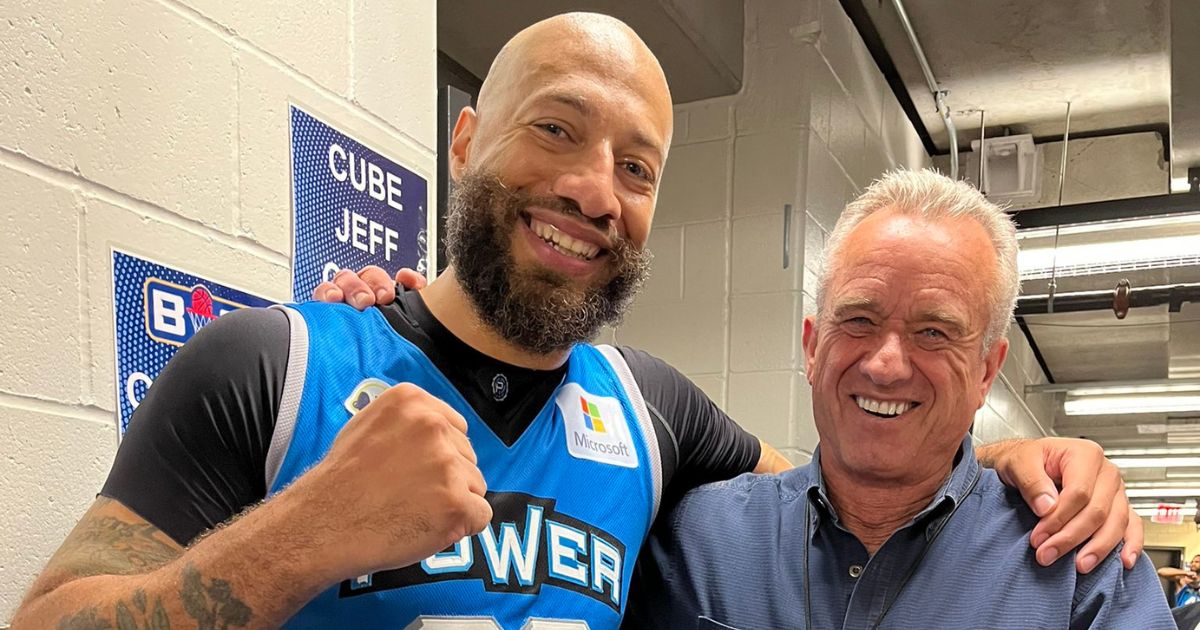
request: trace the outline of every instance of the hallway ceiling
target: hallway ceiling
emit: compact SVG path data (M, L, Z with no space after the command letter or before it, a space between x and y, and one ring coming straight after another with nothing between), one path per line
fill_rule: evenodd
M441 0L438 4L438 48L481 80L485 77L492 60L506 41L523 28L544 18L570 11L592 11L614 16L629 24L642 38L659 59L671 88L673 101L681 103L735 93L741 87L744 13L742 0L646 0L638 3L615 0L522 0L518 2L498 2L494 0Z
M952 111L985 109L989 134L998 134L1003 127L1040 138L1063 135L1067 100L1072 102L1071 135L1135 128L1166 130L1169 120L1170 83L1169 0L1058 0L1050 3L1025 0L990 0L986 2L946 2L942 0L905 0L905 7L940 87L949 91L948 102ZM949 151L949 141L917 61L890 1L862 0L940 153ZM978 113L955 115L960 135L975 139L980 134Z

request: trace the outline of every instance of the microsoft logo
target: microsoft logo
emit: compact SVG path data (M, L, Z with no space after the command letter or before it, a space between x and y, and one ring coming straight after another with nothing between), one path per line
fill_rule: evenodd
M583 389L578 383L570 382L563 384L554 400L564 424L566 444L569 454L576 458L629 468L637 468L639 464L635 444L621 400L616 397L593 394Z
M596 405L587 401L587 399L581 396L580 401L585 417L585 422L588 429L598 433L605 433L606 429Z

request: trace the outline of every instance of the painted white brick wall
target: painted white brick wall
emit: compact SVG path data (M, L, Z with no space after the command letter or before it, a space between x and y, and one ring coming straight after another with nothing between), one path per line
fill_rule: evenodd
M211 0L143 0L91 2L12 0L0 20L0 200L0 228L5 234L0 263L5 280L0 300L0 505L0 627L6 624L28 585L101 486L115 453L110 247L119 246L274 299L290 297L290 196L287 104L296 101L358 138L429 173L436 172L436 4L422 0L360 0L240 3ZM726 227L721 222L706 242L724 243Z
M738 95L677 106L674 144L661 191L651 244L656 254L653 278L616 334L617 342L639 346L666 359L694 379L743 426L778 448L795 463L807 462L817 441L801 347L802 317L814 312L815 274L828 234L848 201L888 168L926 168L932 161L837 0L762 0L747 4L744 86ZM1042 434L1036 421L1020 401L1023 384L1037 379L1029 369L1028 347L1018 331L1012 337L1015 355L1006 368L1007 384L997 384L978 418L978 430L992 439ZM728 244L693 237L677 226L725 224ZM793 206L790 268L783 269L783 205ZM708 292L701 299L686 278L695 277L701 265Z

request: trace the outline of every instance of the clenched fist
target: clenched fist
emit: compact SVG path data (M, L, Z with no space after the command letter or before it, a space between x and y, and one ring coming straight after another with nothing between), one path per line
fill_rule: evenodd
M414 564L483 529L491 521L492 509L484 498L487 486L478 468L476 456L466 436L467 424L463 417L444 402L412 384L400 384L387 390L351 419L338 436L326 457L293 486L293 498L312 508L304 517L311 519L312 532L342 578Z

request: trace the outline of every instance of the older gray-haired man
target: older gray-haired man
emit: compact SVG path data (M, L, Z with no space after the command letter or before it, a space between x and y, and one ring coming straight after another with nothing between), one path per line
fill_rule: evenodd
M774 476L746 475L693 490L656 530L650 546L655 562L646 564L626 622L634 627L767 628L1175 628L1150 562L1144 555L1126 572L1116 551L1108 554L1089 575L1078 574L1073 562L1038 568L1026 534L1038 517L992 472L977 465L968 431L1008 351L1006 332L1018 290L1015 229L1006 215L971 187L926 170L886 174L846 209L831 236L819 281L817 314L804 319L803 343L820 443L811 464Z

